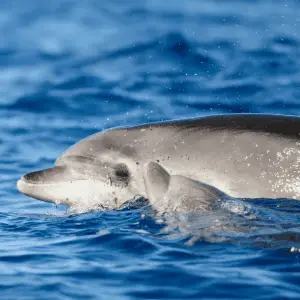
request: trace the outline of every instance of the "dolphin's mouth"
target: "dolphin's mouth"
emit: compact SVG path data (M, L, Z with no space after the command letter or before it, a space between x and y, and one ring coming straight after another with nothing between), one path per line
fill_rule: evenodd
M49 191L50 191L56 188L57 184L49 183L39 183L35 182L35 183L27 181L26 180L23 175L23 177L19 180L17 182L17 187L20 193L24 194L25 195L36 199L48 202L57 202L50 195Z
M43 201L58 204L62 204L73 207L83 207L87 210L100 204L103 208L116 206L117 205L110 200L115 198L115 187L110 185L109 182L100 176L96 177L93 169L81 169L76 166L59 165L52 168L25 174L17 183L17 187L20 193L33 198ZM107 199L107 201L103 201L103 199Z
M101 195L101 190L103 186L100 181L87 179L61 182L52 183L38 182L32 183L25 180L23 176L17 183L17 187L19 191L23 194L32 198L47 202L58 204L63 204L68 206L85 205L88 207L93 205L99 203L99 195Z
M63 203L68 203L69 198L60 196L70 189L73 182L82 181L87 180L86 176L64 166L55 166L55 167L39 171L37 171L25 174L17 183L17 187L20 193L36 199L48 202Z

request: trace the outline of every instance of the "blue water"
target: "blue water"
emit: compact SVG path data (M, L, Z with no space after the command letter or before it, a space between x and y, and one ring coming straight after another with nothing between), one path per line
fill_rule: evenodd
M191 214L168 220L159 217L142 201L116 211L106 212L97 211L80 214L32 199L18 193L15 186L17 179L26 172L51 167L56 157L72 144L88 135L113 126L138 124L144 122L231 112L276 113L300 115L300 2L295 0L277 1L266 0L228 1L169 0L119 1L31 0L15 1L1 0L0 5L0 121L1 131L0 156L1 183L0 232L0 299L300 299L300 204L296 201L270 201L228 202L223 210L209 215Z

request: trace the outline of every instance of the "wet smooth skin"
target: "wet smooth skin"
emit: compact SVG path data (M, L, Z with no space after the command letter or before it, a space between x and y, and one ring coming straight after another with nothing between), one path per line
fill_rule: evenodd
M112 208L117 207L137 195L146 196L144 180L144 165L152 161L161 164L169 173L183 176L200 181L216 188L233 197L246 198L290 198L300 200L300 148L299 144L300 118L291 116L243 114L209 116L200 118L148 124L126 128L117 128L100 132L81 141L69 149L57 159L54 168L27 174L18 182L18 187L21 192L32 197L46 201L62 203L73 206L84 203L95 205L99 204Z

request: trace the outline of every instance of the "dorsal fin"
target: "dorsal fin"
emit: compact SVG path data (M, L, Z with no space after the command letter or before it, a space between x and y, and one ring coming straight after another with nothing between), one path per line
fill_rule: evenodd
M168 172L159 164L155 162L150 162L145 166L144 179L147 196L151 203L155 203L158 201L162 201L165 194L167 192L170 180L170 176Z

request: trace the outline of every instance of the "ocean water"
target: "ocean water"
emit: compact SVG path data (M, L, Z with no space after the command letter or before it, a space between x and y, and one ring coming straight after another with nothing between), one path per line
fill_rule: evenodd
M51 167L56 157L74 143L91 134L109 127L220 113L261 113L300 114L300 2L296 0L200 1L196 0L92 1L59 0L45 1L33 0L15 1L1 0L0 5L0 117L1 134L0 153L1 195L0 218L0 299L300 299L300 205L297 201L277 200L227 201L220 210L210 214L192 214L169 217L158 217L142 199L117 211L94 211L81 214L32 199L18 193L15 185L20 176L30 171Z

